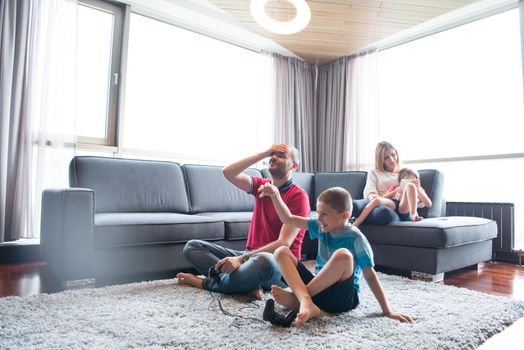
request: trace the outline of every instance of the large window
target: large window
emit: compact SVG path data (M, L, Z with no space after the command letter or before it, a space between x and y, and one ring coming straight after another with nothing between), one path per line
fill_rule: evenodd
M396 145L404 161L418 168L434 167L443 170L446 177L445 198L451 201L515 202L517 245L524 247L524 187L520 185L521 179L520 173L524 170L524 146L521 135L524 128L524 110L519 10L515 9L380 52L380 83L380 138L391 142Z
M125 154L147 152L151 154L164 155L183 161L198 161L210 163L227 162L252 154L269 145L271 135L269 86L264 83L269 76L264 69L264 57L257 53L152 19L138 14L131 14L126 84L125 115L123 121L123 137L120 143Z

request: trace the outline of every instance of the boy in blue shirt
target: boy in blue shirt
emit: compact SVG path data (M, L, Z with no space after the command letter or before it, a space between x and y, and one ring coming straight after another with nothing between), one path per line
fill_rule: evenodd
M363 274L370 288L380 305L385 316L404 322L414 322L410 316L391 311L377 275L374 269L373 255L370 245L363 234L349 223L352 211L351 195L344 188L334 187L326 190L320 194L317 200L318 218L308 218L292 215L280 197L278 189L268 182L259 189L260 196L270 196L279 217L284 224L308 230L312 239L318 238L318 252L316 262L316 275L310 272L291 252L286 246L279 247L274 253L283 277L291 290L272 285L273 296L278 303L292 310L299 310L293 325L300 326L310 319L319 316L321 310L332 313L344 312L354 309L359 303L358 297L360 277Z

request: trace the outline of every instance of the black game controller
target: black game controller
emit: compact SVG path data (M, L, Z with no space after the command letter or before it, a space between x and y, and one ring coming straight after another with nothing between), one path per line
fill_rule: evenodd
M289 327L295 319L297 315L297 310L292 310L288 312L288 313L284 315L280 314L275 311L275 304L274 299L268 299L266 303L263 314L263 320L267 321L276 326Z
M221 279L220 276L220 272L215 269L214 266L211 266L208 271L208 277L211 278L214 282L219 283Z

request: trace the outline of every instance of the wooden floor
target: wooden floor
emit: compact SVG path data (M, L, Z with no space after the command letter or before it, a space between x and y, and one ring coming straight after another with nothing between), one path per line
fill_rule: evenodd
M491 294L507 296L524 301L524 268L514 264L498 263L484 263L479 270L460 270L445 274L444 284L465 288ZM55 293L63 290L62 284L52 276L45 263L32 263L28 264L12 264L0 265L0 297L11 296L27 296L45 293ZM498 349L524 349L522 333L524 335L524 317L507 329L489 340L481 346L479 350Z

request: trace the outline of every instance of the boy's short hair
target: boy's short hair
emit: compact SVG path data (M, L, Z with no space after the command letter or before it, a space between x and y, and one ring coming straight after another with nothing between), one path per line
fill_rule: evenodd
M420 179L420 176L417 170L409 168L401 168L398 175L398 181L399 181L407 176L414 176L418 179Z
M327 204L339 213L346 211L352 214L352 199L351 195L348 191L343 188L339 187L333 187L322 191L318 197L317 201Z

